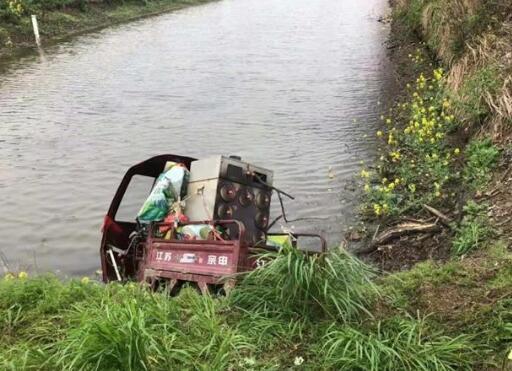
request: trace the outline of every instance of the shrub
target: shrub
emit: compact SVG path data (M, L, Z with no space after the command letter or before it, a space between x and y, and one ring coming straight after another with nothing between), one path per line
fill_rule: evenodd
M25 15L28 9L29 3L25 0L6 0L0 2L0 17L6 20L14 23L18 22L21 16Z

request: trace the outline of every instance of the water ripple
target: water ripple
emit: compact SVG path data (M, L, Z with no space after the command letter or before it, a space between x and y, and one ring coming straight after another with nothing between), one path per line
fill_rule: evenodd
M326 220L293 223L295 228L322 232L333 245L339 242L344 224L353 217L356 193L347 190L360 161L373 157L378 100L390 80L383 44L387 31L369 15L383 13L386 0L349 1L345 0L226 0L108 29L51 47L44 56L28 55L0 69L9 71L0 76L0 193L2 200L0 219L0 248L14 264L33 265L34 252L40 270L61 270L70 274L88 273L98 268L99 225L126 167L162 152L201 157L216 154L237 154L249 161L274 169L276 185L295 195L296 201L286 201L290 218L320 217ZM274 216L279 209L274 199Z

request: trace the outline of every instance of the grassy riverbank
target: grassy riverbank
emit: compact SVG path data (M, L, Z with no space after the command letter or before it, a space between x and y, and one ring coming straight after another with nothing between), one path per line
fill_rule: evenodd
M87 279L63 282L51 276L29 278L23 271L18 277L9 274L0 280L0 368L6 370L96 369L101 370L165 370L177 368L191 370L270 370L293 369L380 370L436 370L491 369L506 364L512 333L512 300L504 299L509 291L512 274L510 253L502 246L496 246L483 255L479 254L439 266L432 263L422 264L410 271L378 279L373 270L345 252L335 251L320 257L287 250L272 256L273 261L245 277L228 297L201 296L195 289L186 288L172 299L161 293L153 293L134 283L124 285L110 284L105 286Z
M384 271L403 271L385 276L383 285L398 295L392 310L430 314L427 321L431 326L444 330L449 336L468 335L479 360L471 366L475 369L510 369L507 356L512 346L510 321L512 313L511 287L512 197L512 22L512 4L507 1L475 1L397 0L394 4L392 23L393 32L389 45L396 64L402 93L391 108L382 115L382 129L375 134L382 139L380 160L362 169L360 176L365 192L363 212L380 229L368 235L368 242L361 255L375 263Z
M442 259L462 256L482 248L489 239L502 239L506 245L510 244L512 232L510 177L512 110L512 25L510 17L512 7L509 2L474 2L465 5L455 0L444 4L434 0L402 0L395 3L393 17L393 55L399 67L400 83L404 92L389 111L382 115L383 127L376 135L382 138L382 154L377 165L362 170L361 176L366 192L364 212L385 228L407 218L408 222L388 231L404 239L393 242L393 248L381 248L372 253L385 269L397 269L386 261L412 264L430 257ZM381 240L376 236L376 242L386 243L393 239Z
M162 294L153 294L135 284L103 286L86 280L63 283L52 277L29 278L8 276L0 281L0 368L10 370L37 369L159 370L178 369L202 370L315 369L368 370L445 370L468 366L474 359L474 351L468 336L446 336L443 331L430 326L422 314L407 315L396 312L385 316L374 307L390 295L373 283L374 273L361 262L342 252L333 252L325 256L307 256L295 251L284 251L272 257L274 261L246 276L228 297L214 298L200 295L193 289L183 289L179 296L171 299Z
M190 6L207 2L211 0L129 0L125 1L115 0L101 0L97 1L79 0L2 0L0 4L0 54L6 54L19 47L33 46L35 44L30 14L37 14L42 43L47 43L55 41L74 35L149 16L167 12Z

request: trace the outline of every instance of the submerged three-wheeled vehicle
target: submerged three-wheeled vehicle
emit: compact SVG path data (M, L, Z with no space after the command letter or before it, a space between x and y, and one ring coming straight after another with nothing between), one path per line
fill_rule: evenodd
M102 227L102 237L100 250L103 281L135 281L146 282L152 289L163 288L171 293L175 292L185 283L194 283L203 293L221 289L227 291L235 284L236 274L253 269L259 264L256 258L258 252L277 249L284 243L297 248L297 240L302 237L315 238L320 242L318 252L325 251L326 243L320 235L303 233L268 233L278 218L269 222L272 193L276 192L281 205L282 215L286 220L281 195L286 194L272 185L273 171L246 163L236 156L217 156L203 160L169 154L156 156L131 167L124 176L114 196ZM180 210L179 216L172 218L160 216L153 220L140 220L140 207L156 189L169 164L180 164L186 172L187 178L183 185L183 193L176 204ZM192 236L184 232L186 228L200 230L196 235ZM169 204L169 215L173 208Z

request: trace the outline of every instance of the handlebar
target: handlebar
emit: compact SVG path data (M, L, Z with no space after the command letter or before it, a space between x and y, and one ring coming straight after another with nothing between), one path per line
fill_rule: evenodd
M317 234L309 233L269 233L268 235L278 236L291 235L297 242L300 237L309 237L318 238L320 241L321 253L325 253L327 250L327 244L325 238Z

